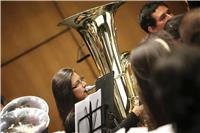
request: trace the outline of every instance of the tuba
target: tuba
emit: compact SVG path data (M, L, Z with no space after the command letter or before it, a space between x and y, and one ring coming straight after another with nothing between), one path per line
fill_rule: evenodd
M33 133L33 132L36 133L47 132L48 130L48 126L50 121L49 114L48 116L49 109L48 105L45 100L39 97L35 96L24 96L14 99L4 106L1 112L0 113L0 122L1 120L0 127L0 131L4 133L9 133L20 132L26 133L24 132Z
M135 80L133 75L130 71L130 63L127 57L129 54L127 53L120 55L117 44L116 37L114 21L114 16L117 10L124 2L117 1L119 2L114 2L93 8L74 15L65 19L57 25L67 25L73 28L79 32L85 42L94 61L98 69L101 77L102 76L113 71L114 71L114 102L118 111L120 119L126 118L126 115L129 111L129 107L133 105L134 101L134 97L136 96L135 85Z

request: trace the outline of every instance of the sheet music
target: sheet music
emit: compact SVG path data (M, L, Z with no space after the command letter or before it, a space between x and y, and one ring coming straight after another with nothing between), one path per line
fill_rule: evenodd
M81 121L80 120L82 118L89 113L90 105L90 101L91 103L92 111L101 106L101 89L98 90L98 91L94 93L89 95L88 97L81 101L75 104L75 132L78 133L78 122L80 121L79 126L79 132L89 133L90 132L89 117L87 117ZM93 130L101 125L101 110L97 110L96 112L93 112L92 117L92 124ZM98 130L93 133L101 133L101 129Z
M88 102L88 98L85 99L75 104L75 132L78 133L78 121L84 116L86 115L89 110L90 109L86 107L86 106ZM79 127L80 131L85 132L87 133L89 128L89 121L86 119L85 119L81 121Z
M94 110L99 107L101 106L101 89L100 89L94 94L90 95L90 97L89 98L92 104L92 110ZM95 129L100 126L101 126L101 110L100 109L98 110L91 115L93 115L92 118L93 116L92 122L93 120L93 125L94 129ZM96 132L93 133L99 133L98 129Z

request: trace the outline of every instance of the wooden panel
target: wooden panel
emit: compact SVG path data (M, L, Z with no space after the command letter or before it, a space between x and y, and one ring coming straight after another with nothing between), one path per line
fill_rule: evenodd
M140 9L143 5L146 2L136 1L128 1L118 9L115 17L115 21L117 30L117 39L120 52L129 51L135 47L137 46L137 44L146 34L140 27L139 23L138 22L138 16Z
M4 1L1 5L2 15L2 49L2 62L8 61L10 59L16 56L30 48L49 38L51 36L57 33L63 29L56 26L61 19L61 18L56 9L53 3L53 2L48 1L44 2L35 1L29 2L23 1L17 2L19 1L7 1L9 2Z
M12 100L14 98L26 95L33 95L41 97L45 99L48 103L50 110L49 114L51 122L50 120L49 130L50 132L62 129L61 125L61 121L58 116L57 110L51 89L51 81L53 74L63 67L70 67L74 68L79 73L86 76L88 83L94 83L95 79L92 74L85 61L79 64L76 63L77 54L76 56L77 47L68 32L53 40L47 44L33 51L27 55L2 68L2 95L4 95L8 101Z
M169 7L172 13L174 13L174 15L180 14L181 13L185 13L187 10L187 6L185 2L186 1L167 1L166 3Z

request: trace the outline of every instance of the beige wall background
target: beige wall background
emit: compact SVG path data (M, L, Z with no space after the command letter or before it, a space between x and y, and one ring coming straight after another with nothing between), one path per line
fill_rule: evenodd
M88 84L94 84L94 83L99 75L91 56L81 63L76 63L77 57L77 50L83 43L83 41L79 34L73 29L69 29L68 27L57 27L57 24L65 18L85 10L98 6L109 3L109 1L100 2L88 1L78 1L74 2L70 1L26 1L2 1L1 4L1 61L1 94L5 97L7 102L8 102L15 98L28 95L33 95L38 96L46 100L49 106L50 111L49 113L50 119L49 132L51 132L63 129L58 113L52 93L51 86L51 81L53 74L63 67L72 67L79 73L86 77ZM128 1L118 9L115 18L115 23L117 30L117 40L120 52L129 51L137 46L138 42L147 34L142 31L138 24L138 14L140 9L145 2L135 1ZM177 14L186 12L186 4L182 1L175 1L177 2L169 1L171 2L166 2L172 10L173 14ZM83 49L84 54L90 53L85 46Z

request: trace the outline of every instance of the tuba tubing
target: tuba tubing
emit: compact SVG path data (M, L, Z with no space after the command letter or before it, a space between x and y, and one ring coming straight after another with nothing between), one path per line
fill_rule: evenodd
M127 74L126 69L121 60L116 39L114 20L114 16L117 10L124 2L118 1L119 2L114 2L93 8L79 13L65 19L57 25L59 26L63 25L67 25L73 28L79 32L85 42L90 53L99 71L101 77L102 76L113 71L114 71L114 99L116 106L121 118L126 118L126 114L128 113L131 99L136 96L132 83L131 75Z

